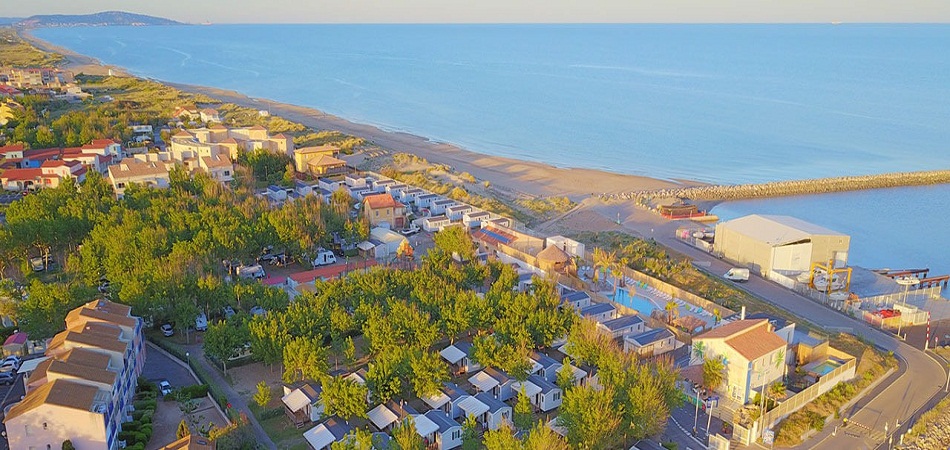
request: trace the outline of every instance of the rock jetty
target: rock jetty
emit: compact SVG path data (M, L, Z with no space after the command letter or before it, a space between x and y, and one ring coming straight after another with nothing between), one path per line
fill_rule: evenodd
M669 189L633 191L624 193L612 194L603 193L599 197L604 200L636 200L638 204L647 204L650 200L664 198L680 198L700 201L731 200L789 196L910 186L945 184L950 183L950 170L891 173L885 174L784 181L755 184L727 185L714 185Z

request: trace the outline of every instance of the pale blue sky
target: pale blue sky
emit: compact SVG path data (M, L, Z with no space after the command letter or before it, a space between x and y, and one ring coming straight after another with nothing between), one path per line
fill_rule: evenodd
M0 0L0 16L24 17L35 14L77 14L111 10L122 10L166 17L186 22L243 23L365 23L392 22L402 23L461 22L569 22L581 23L604 22L804 22L950 22L950 0L158 0Z

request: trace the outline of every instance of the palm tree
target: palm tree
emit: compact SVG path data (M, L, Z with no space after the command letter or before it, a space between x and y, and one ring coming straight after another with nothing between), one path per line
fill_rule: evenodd
M679 306L674 300L670 300L665 304L665 309L667 313L667 318L668 324L672 324L673 320L674 320L674 316L678 316L679 310Z
M593 254L594 276L595 282L600 281L599 276L600 270L604 270L605 276L609 274L612 269L615 265L616 257L616 252L608 252L601 248L595 248Z
M725 361L722 356L716 356L718 357L706 359L703 363L703 383L706 388L714 391L722 384L725 378Z
M775 382L769 386L768 395L769 398L776 400L786 397L786 388L783 382Z
M703 341L702 341L692 343L692 348L693 354L696 358L700 359L704 358L705 351L706 349Z

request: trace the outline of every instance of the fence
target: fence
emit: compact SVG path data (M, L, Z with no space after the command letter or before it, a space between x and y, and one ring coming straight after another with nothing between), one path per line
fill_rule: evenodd
M856 359L852 357L847 362L824 375L814 384L781 403L772 410L767 412L762 419L765 425L763 429L770 429L781 420L802 408L819 396L829 391L840 382L849 380L855 376Z
M688 302L705 310L712 311L718 308L723 318L736 314L731 310L692 293L641 272L625 267L623 270L624 276L628 277L636 281L643 282L659 291Z

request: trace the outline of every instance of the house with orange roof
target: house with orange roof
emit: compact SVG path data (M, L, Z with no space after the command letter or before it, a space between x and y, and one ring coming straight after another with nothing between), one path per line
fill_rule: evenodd
M367 195L363 200L363 210L364 216L369 223L371 228L382 226L391 229L401 229L405 227L407 223L407 215L406 206L393 198L393 196L387 193Z
M195 105L185 105L177 108L173 113L173 117L180 119L195 120L200 118L200 113L198 109Z
M199 117L202 122L209 123L218 123L223 122L217 110L209 108L206 108L199 111Z
M787 342L774 331L769 321L765 319L749 319L734 321L715 328L693 338L690 364L698 366L708 359L721 357L725 364L726 375L722 384L716 390L743 404L749 401L760 389L765 388L777 381L781 381L786 372Z

